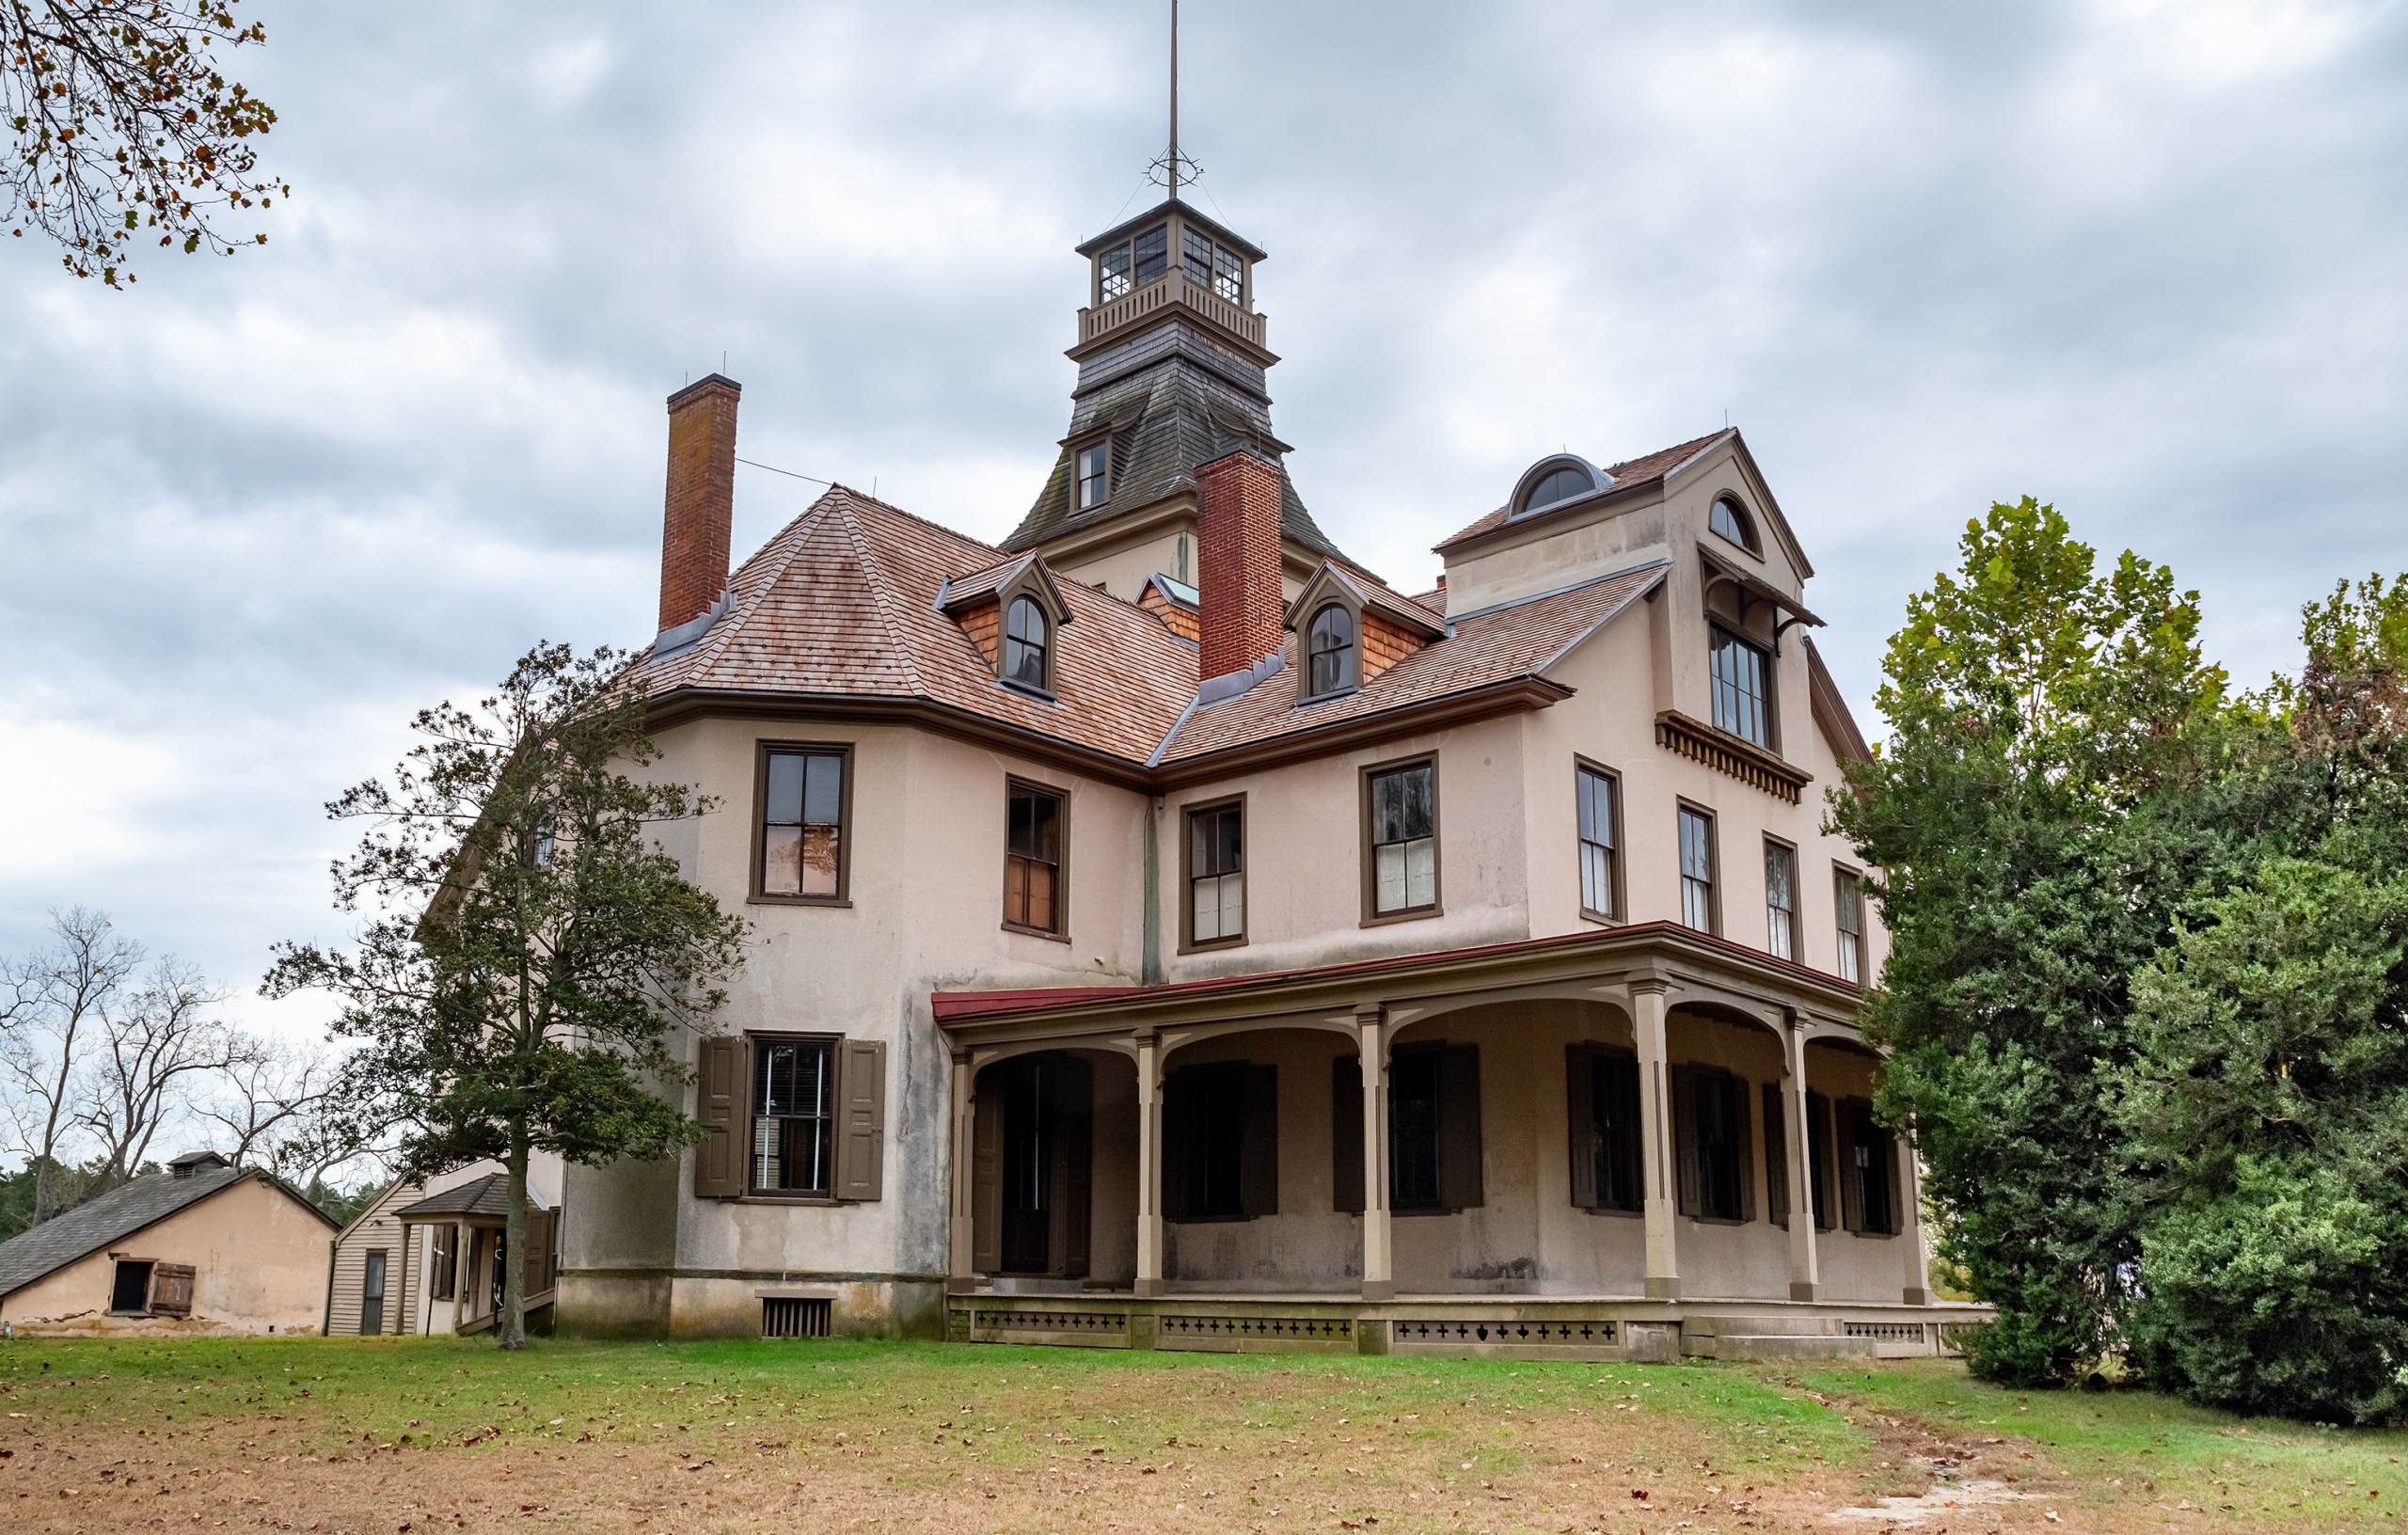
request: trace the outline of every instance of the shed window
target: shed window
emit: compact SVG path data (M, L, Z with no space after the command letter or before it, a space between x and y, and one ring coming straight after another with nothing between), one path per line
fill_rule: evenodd
M1772 744L1772 718L1770 701L1770 657L1765 650L1718 626L1712 629L1709 648L1712 687L1712 710L1714 726L1756 745L1769 748Z
M843 785L846 753L840 751L771 751L766 754L760 887L763 895L832 899L841 896Z
M1435 811L1434 764L1424 762L1371 775L1369 785L1374 915L1386 916L1434 908L1437 903L1434 827Z
M1357 673L1354 617L1344 605L1332 602L1316 610L1308 627L1309 694L1315 696L1335 692L1354 686Z
M751 1188L755 1193L828 1196L832 1195L835 1138L835 1097L833 1040L756 1041L753 1046Z
M142 1314L148 1311L153 1264L150 1261L118 1260L115 1265L109 1310L121 1314Z
M1005 922L1052 934L1062 929L1060 883L1062 797L1032 786L1014 783L1008 790Z

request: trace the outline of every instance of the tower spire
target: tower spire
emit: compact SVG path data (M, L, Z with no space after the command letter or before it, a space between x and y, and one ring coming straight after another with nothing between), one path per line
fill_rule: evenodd
M1201 167L1180 152L1179 141L1178 0L1171 0L1170 71L1169 87L1169 136L1166 153L1149 166L1149 178L1166 188L1170 198L1177 200L1182 181L1192 186L1201 176Z

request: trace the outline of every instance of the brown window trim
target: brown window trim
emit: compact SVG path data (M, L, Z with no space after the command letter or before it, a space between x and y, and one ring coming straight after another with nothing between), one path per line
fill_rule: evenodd
M748 904L848 909L853 834L854 743L844 741L795 741L756 739ZM767 798L770 756L774 752L814 752L840 756L838 862L836 891L832 896L766 894L763 887Z
M1791 906L1789 910L1792 952L1787 957L1787 962L1804 965L1805 931L1803 902L1801 851L1796 843L1766 831L1762 836L1763 845L1783 848L1789 854L1791 883ZM1770 955L1770 890L1767 882L1765 894L1766 921L1766 952Z
M1251 825L1247 793L1242 793L1183 803L1180 806L1180 905L1179 955L1244 947L1251 941L1253 877L1250 842ZM1238 935L1198 942L1194 935L1192 817L1198 814L1221 810L1234 805L1239 810L1241 830L1240 872L1246 879L1244 926Z
M1706 719L1710 728L1719 735L1786 762L1782 748L1783 734L1779 708L1779 658L1773 647L1749 634L1743 625L1709 612L1705 621L1709 631L1718 630L1758 653L1763 657L1765 692L1763 701L1767 739L1759 743L1713 722L1712 636L1709 632L1708 679L1709 692Z
M1868 987L1870 943L1866 926L1867 901L1864 893L1864 876L1861 870L1835 860L1831 862L1833 905L1831 932L1834 942L1833 966L1828 973L1840 983L1861 990ZM1844 938L1839 926L1839 883L1843 877L1855 882L1858 904L1858 930L1855 937L1858 975L1852 981L1840 973L1840 945Z
M1578 861L1580 845L1577 802L1580 774L1583 769L1608 780L1611 783L1613 854L1612 898L1618 910L1628 911L1625 879L1626 872L1624 781L1621 772L1588 757L1575 753L1575 787L1576 791L1575 830L1576 887L1579 885ZM1581 919L1606 926L1622 926L1626 919L1581 906L1577 909Z
M842 1131L842 1034L826 1031L779 1030L747 1030L742 1037L746 1042L742 1124L743 1192L729 1203L832 1206L848 1203L835 1197L835 1147ZM830 1171L831 1194L825 1195L758 1191L751 1183L753 1168L753 1121L758 1116L758 1049L764 1043L824 1042L830 1047L832 1070L835 1073L837 1084L830 1111L836 1133L832 1135Z
M1438 752L1434 750L1363 766L1358 770L1358 841L1361 912L1360 928L1440 917L1445 914L1441 788ZM1376 862L1373 842L1371 782L1375 776L1426 763L1431 771L1431 787L1434 901L1430 905L1384 913L1377 911Z
M1069 927L1069 871L1071 797L1069 789L1017 775L1006 775L1006 856L999 899L1008 892L1009 863L1009 804L1012 790L1018 788L1054 797L1058 802L1057 830L1058 856L1055 864L1054 910L1060 926L1050 929L1006 919L998 924L1003 930L1065 943L1072 942Z
M1678 882L1686 878L1680 867L1681 851L1678 841L1679 815L1685 810L1703 816L1708 828L1709 889L1709 926L1704 930L1711 936L1721 937L1723 929L1723 881L1721 876L1721 843L1718 813L1712 808L1683 796L1676 799L1675 893L1677 908L1686 915L1686 899Z

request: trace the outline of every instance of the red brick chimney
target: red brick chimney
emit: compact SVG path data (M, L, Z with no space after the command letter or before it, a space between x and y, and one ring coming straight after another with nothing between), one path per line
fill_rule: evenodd
M667 397L670 420L658 625L664 632L705 613L725 589L730 570L733 486L739 384L714 372Z
M1281 581L1281 477L1278 467L1247 450L1236 450L1200 467L1194 473L1199 488L1198 547L1200 678L1210 678L1245 671L1282 647L1284 597Z

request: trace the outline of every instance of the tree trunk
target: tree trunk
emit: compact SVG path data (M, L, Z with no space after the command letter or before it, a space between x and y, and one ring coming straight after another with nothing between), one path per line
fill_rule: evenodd
M525 1244L528 1239L527 1179L530 1152L528 1130L523 1118L515 1118L510 1122L505 1242L503 1255L503 1306L496 1326L496 1345L508 1352L524 1349L526 1341L525 1320Z

